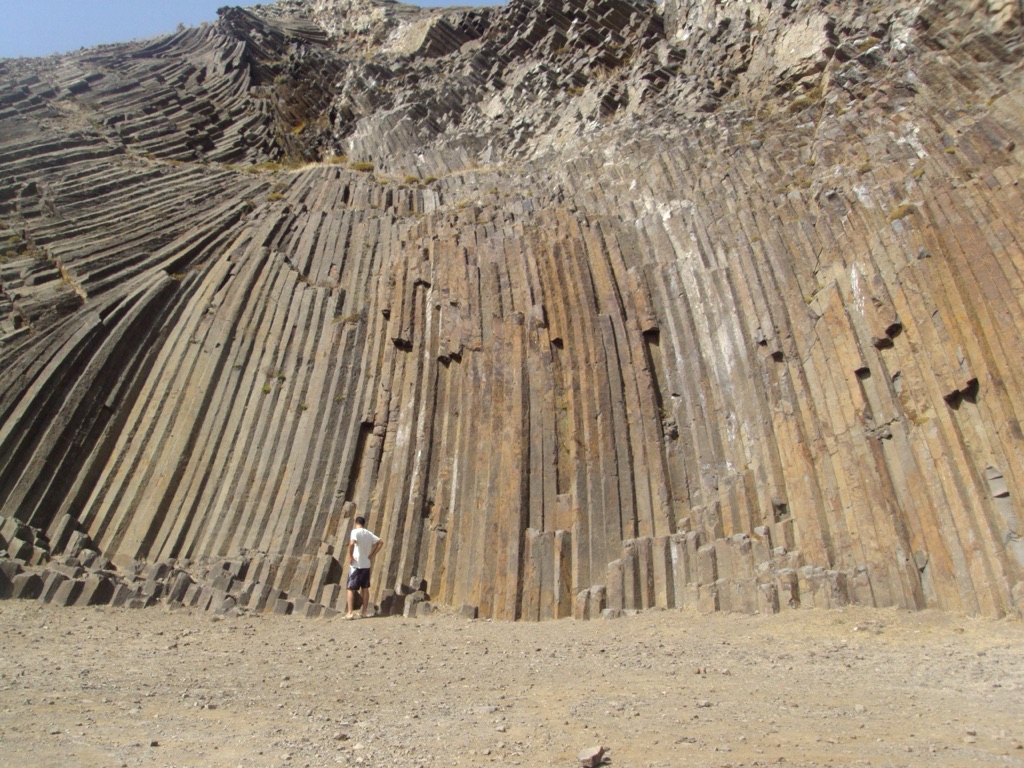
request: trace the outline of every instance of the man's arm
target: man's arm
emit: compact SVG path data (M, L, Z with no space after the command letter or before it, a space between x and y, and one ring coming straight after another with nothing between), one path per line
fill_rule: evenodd
M354 540L350 540L347 550L345 568L351 565L355 543Z
M377 542L374 545L369 555L370 560L372 561L374 557L382 546L383 544L383 540L378 538Z

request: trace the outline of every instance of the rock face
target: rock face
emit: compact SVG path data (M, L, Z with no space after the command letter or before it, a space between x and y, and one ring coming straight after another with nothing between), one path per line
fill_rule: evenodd
M7 554L31 567L88 539L90 558L135 573L174 560L171 574L244 559L249 582L298 606L343 601L337 558L357 513L386 541L375 566L374 601L422 590L433 602L503 618L593 617L652 606L757 611L852 603L1000 615L1017 610L1023 576L1024 416L1021 147L1023 139L1019 4L683 0L515 0L504 8L431 10L357 0L286 0L252 9L222 9L218 23L145 42L103 47L45 60L0 60L0 513L12 521ZM99 576L61 593L68 602L114 588ZM182 600L191 582L160 582Z

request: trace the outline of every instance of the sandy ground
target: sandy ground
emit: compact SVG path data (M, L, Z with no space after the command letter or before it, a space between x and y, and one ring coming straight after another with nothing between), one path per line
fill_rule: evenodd
M598 743L609 748L607 766L1005 766L1024 766L1024 622L863 610L788 612L772 617L716 616L657 611L610 621L510 624L442 615L416 620L389 618L348 621L254 615L219 620L183 609L57 608L33 602L0 602L0 766L575 766L578 750Z

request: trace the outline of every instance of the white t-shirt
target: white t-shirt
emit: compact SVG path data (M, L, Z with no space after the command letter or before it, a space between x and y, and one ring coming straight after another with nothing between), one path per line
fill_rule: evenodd
M352 530L350 540L355 543L352 554L352 565L357 568L371 568L371 561L369 556L374 546L380 539L368 529L356 527Z

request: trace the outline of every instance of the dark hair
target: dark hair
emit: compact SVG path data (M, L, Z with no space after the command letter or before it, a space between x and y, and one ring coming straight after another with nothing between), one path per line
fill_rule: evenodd
M361 526L365 526L365 518L361 516L359 516L355 518L355 523Z

